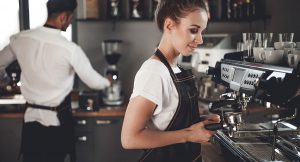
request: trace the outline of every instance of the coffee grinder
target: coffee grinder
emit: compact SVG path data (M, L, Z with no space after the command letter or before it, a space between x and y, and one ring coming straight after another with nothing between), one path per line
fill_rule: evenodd
M117 68L117 64L120 58L122 53L121 51L122 41L120 40L114 40L110 39L108 40L104 40L102 43L102 47L103 53L108 64L107 68L105 70L105 74L107 78L110 78L111 82L111 86L107 87L104 91L103 98L103 103L107 105L116 106L120 105L124 102L124 97L122 91L121 82L119 78L119 71Z

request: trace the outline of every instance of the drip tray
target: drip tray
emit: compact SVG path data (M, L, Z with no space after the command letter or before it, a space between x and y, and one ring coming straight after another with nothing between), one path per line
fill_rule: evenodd
M248 159L249 161L262 162L270 162L271 160L272 152L273 148L272 144L273 140L273 136L269 135L263 135L254 137L250 137L249 135L245 137L233 138L235 137L229 138L225 133L221 131L217 131L215 141L216 141L226 149L230 151L233 154L226 154L230 157L234 156L236 157L240 157L237 159ZM277 142L275 147L275 161L294 162L297 158L299 162L298 155L297 157L298 153L296 153L293 151L287 152L287 150L282 150L282 148L278 147L278 142ZM289 137L294 140L298 139L299 135L290 135L287 137ZM277 139L281 139L280 135Z
M271 123L261 123L259 124L243 124L240 126L238 131L234 132L233 133L233 138L239 138L256 137L260 137L273 136L273 124ZM299 130L295 129L297 128L292 128L285 125L285 123L279 123L278 126L278 135L286 135L299 134Z
M272 146L271 144L263 143L255 143L257 144L249 143L240 143L236 145L238 146L244 150L246 152L251 155L252 155L253 158L260 162L272 161L271 160L272 150ZM275 160L278 161L282 161L289 162L291 161L284 156L277 150L276 149L275 156Z

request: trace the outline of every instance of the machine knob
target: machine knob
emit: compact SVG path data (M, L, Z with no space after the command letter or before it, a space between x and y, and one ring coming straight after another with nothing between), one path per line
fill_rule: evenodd
M275 95L273 94L278 92L276 91L277 89L273 87L280 87L280 81L281 83L280 79L273 77L271 77L271 78L267 80L265 79L258 79L260 80L255 82L257 83L255 84L259 89L269 93L271 95Z
M206 71L207 75L215 75L215 68L213 67L208 67L208 69Z

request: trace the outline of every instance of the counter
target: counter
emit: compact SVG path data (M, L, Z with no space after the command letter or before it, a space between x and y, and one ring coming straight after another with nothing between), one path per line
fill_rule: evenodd
M124 116L125 114L126 106L121 106L117 107L102 107L97 111L80 111L76 109L73 110L73 116L78 117L117 117ZM24 112L9 112L7 113L4 112L0 113L0 118L21 118L24 116Z
M126 107L127 106L122 106L118 107L109 107L101 108L97 111L75 111L73 112L73 116L78 117L103 117L108 116L113 117L113 116L117 117L119 116L123 116L125 115Z

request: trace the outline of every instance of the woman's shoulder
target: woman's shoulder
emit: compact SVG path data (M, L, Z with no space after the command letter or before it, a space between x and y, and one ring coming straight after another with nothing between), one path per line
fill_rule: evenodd
M151 58L149 59L144 62L139 70L141 72L147 72L159 74L164 74L168 73L168 69L166 67L161 61L154 59Z
M165 65L160 61L158 60L153 59L149 59L145 61L137 72L135 78L137 80L148 80L148 79L153 81L154 82L156 81L154 80L161 81L165 82L171 80L171 75L170 77L169 72Z

